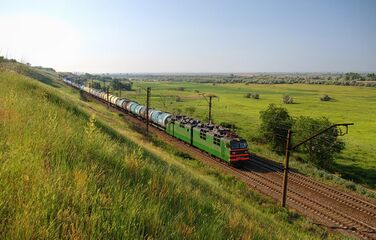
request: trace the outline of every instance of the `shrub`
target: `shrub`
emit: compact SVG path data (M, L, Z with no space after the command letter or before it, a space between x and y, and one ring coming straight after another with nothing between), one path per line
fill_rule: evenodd
M290 96L288 95L284 95L283 98L283 103L288 104L293 104L294 103L294 99Z
M260 112L261 124L260 129L260 133L264 141L270 144L273 150L279 153L283 152L285 148L287 132L292 127L293 121L286 109L282 107L278 107L271 103L266 110Z
M254 99L259 99L259 93L255 93L251 94L251 97Z
M176 96L175 99L176 102L182 102L182 100L180 96Z
M323 101L330 101L333 99L328 95L322 95L324 96L320 97L320 100Z
M246 98L260 99L259 98L259 93L247 93L243 96Z
M180 91L185 91L185 87L179 87L175 90Z

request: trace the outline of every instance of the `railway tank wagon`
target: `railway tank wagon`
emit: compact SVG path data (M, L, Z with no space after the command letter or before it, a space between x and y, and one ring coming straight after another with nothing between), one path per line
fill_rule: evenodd
M123 104L126 100L126 99L119 98L116 102L117 103L115 103L117 107L122 108Z

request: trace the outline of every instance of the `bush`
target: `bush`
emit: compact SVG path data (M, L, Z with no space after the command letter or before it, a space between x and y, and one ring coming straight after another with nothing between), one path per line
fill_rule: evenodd
M284 95L283 98L283 103L288 104L293 104L294 103L294 99L290 96L288 95Z
M243 96L246 98L260 99L259 98L259 93L247 93Z
M287 132L292 127L293 121L288 112L285 108L275 106L274 104L270 104L266 110L260 112L261 124L260 129L260 133L264 141L270 144L273 150L274 150L278 153L283 153L285 148Z
M250 96L254 99L259 99L259 93L254 93Z
M320 97L320 100L323 101L330 101L333 99L328 95L322 95L324 96Z
M185 91L185 88L183 87L179 87L175 90L180 91Z
M337 128L333 128L316 137L301 146L300 150L304 153L308 154L308 161L314 164L314 165L328 169L330 168L334 160L334 156L339 153L343 150L345 146L344 142L337 138L339 136L339 132ZM294 123L294 129L295 134L293 138L294 142L297 143L302 141L324 129L332 125L332 123L326 118L315 119L310 117L300 116Z
M175 99L176 102L182 102L182 100L180 96L176 96Z

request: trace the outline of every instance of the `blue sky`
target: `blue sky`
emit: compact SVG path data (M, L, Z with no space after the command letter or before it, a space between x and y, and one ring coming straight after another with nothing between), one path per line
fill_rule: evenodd
M50 66L62 71L109 72L285 72L376 71L376 0L340 0L274 1L270 0L258 1L195 1L157 1L40 1L0 0L0 28L2 32L0 39L0 54L27 61L35 65Z

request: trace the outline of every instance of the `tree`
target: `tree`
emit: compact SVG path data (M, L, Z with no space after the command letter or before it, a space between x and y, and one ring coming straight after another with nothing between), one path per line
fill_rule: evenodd
M333 128L311 140L304 144L300 148L301 152L308 154L308 161L318 166L325 168L330 168L334 160L334 156L339 153L343 150L345 146L344 142L337 138L340 133L337 128ZM293 131L294 133L293 142L297 143L302 141L322 130L332 125L332 124L327 118L323 118L315 119L310 117L300 116L294 123Z
M368 80L371 81L376 81L376 74L375 73L371 73L367 75Z
M115 79L111 81L111 88L114 90L124 90L131 91L132 85L132 83L130 82L124 83L119 79Z
M345 79L349 81L350 80L357 80L361 79L361 75L358 73L350 72L345 74Z
M282 107L278 107L271 103L266 110L260 112L260 117L261 121L260 132L263 140L270 144L273 150L279 153L283 153L285 149L286 139L287 134L288 130L292 128L293 121L286 109Z
M98 82L93 82L91 85L92 88L97 89L101 89L101 84Z

